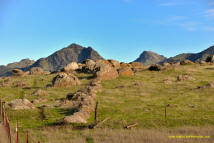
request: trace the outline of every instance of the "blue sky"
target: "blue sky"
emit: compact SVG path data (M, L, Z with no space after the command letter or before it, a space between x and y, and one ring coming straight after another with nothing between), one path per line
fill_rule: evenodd
M76 43L86 47L91 46L101 54L105 58L129 62L134 60L145 50L150 50L169 57L174 56L180 53L193 52L199 52L214 44L214 0L0 0L0 65L20 60L24 58L28 58L36 60L42 57L45 57L62 48L67 46L72 43Z

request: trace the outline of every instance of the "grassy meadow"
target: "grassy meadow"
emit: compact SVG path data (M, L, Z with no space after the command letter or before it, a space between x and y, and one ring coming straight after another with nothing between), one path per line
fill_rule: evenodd
M87 129L74 129L74 127L81 126L86 126L82 124L62 125L57 124L66 116L70 114L69 108L61 108L59 101L65 98L67 94L72 93L82 88L90 82L91 74L79 74L77 75L81 81L81 85L70 88L54 88L46 87L46 85L51 84L52 79L56 74L40 76L10 77L6 87L0 87L0 93L1 99L7 102L16 99L25 98L31 101L38 99L43 99L43 102L35 104L36 109L14 111L7 107L7 110L12 128L14 134L16 121L18 120L21 141L25 140L24 132L29 129L30 139L34 142L38 141L46 143L66 143L70 142L89 143L96 143L107 142L116 143L120 142L129 143L142 141L147 142L156 142L160 139L160 142L212 142L214 135L214 88L197 89L198 86L202 86L214 80L214 65L201 65L197 64L195 65L177 66L161 72L144 70L135 74L135 76L127 77L120 77L114 80L108 81L102 81L102 91L97 94L97 101L99 102L98 111L98 120L103 120L108 117L111 118L98 129L91 130ZM169 139L168 135L197 135L210 136L210 139ZM196 80L177 81L177 76L181 74L188 74ZM15 87L14 85L19 80L27 85L23 88ZM40 89L46 92L46 95L36 96L33 93ZM130 130L123 128L134 123L138 123L136 127ZM93 113L87 124L88 126L94 122ZM42 111L40 107L43 105L46 105ZM165 106L166 108L166 121L165 118ZM0 79L1 84L4 79Z

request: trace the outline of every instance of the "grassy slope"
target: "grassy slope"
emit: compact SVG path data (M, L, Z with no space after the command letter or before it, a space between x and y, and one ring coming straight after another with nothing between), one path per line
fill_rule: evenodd
M190 126L213 126L214 122L214 115L213 111L214 107L214 100L213 95L214 89L196 89L197 86L203 85L214 79L214 66L208 65L209 66L190 65L186 66L181 66L174 69L170 69L166 71L157 72L143 71L138 73L132 77L120 77L117 79L110 81L103 81L103 90L97 95L97 99L99 102L99 113L98 111L99 120L102 120L107 117L112 118L105 123L103 127L117 130L121 130L125 126L136 122L139 124L137 128L141 130L143 128L172 128ZM31 131L32 139L39 139L44 142L47 142L51 140L51 134L54 134L56 127L52 126L70 112L66 109L54 108L45 108L44 112L45 118L44 120L40 114L40 110L37 108L32 110L16 111L8 110L12 126L15 127L15 121L19 119L21 139L24 139L23 132L27 129ZM83 78L91 75L77 75L82 78L83 85L71 88L46 88L45 86L51 83L52 78L56 75L21 77L13 78L9 81L11 86L13 81L22 81L28 84L29 89L24 89L13 87L0 87L0 96L6 101L18 98L26 98L31 100L42 97L36 97L31 94L40 88L46 91L49 94L43 98L49 99L43 104L56 104L54 100L64 98L69 93L75 92L77 90L84 87L84 84L88 83L89 79ZM70 133L70 125L66 126L63 126L56 130L62 134L58 138L60 141L83 136L83 143L89 134L84 135L84 131L72 131L72 136ZM191 81L176 82L176 77L184 72L192 75L197 80ZM168 122L165 126L164 117L164 106L168 104L174 105L171 107L167 107ZM165 84L162 80L167 79L173 80L171 84ZM92 116L89 120L89 124L94 121ZM97 136L92 131L89 136ZM46 131L50 134L45 135Z

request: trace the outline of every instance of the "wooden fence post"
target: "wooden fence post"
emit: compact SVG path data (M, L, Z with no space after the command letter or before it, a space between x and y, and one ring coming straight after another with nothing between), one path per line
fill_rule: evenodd
M16 143L18 143L18 139L19 141L18 136L18 121L16 121Z
M95 111L94 121L96 124L98 119L97 116L98 106L98 102L96 102Z
M2 108L1 106L2 110L2 123L4 126L4 119L5 115L4 110L5 112L4 107L4 102L2 102Z
M167 106L165 106L165 123L167 126Z
M2 113L2 108L1 110L2 105L1 98L0 99L0 116Z
M26 131L26 143L29 143L28 131Z

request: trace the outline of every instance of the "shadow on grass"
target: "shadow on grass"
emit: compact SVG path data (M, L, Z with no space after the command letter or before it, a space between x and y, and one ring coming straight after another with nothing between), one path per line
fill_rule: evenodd
M214 68L205 68L208 70L214 70Z

